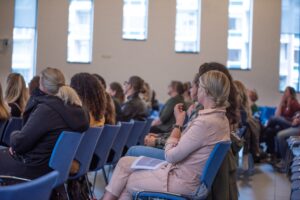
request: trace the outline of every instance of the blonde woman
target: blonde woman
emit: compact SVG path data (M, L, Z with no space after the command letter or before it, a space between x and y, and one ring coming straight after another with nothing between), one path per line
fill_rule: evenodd
M5 99L11 109L11 116L14 117L21 117L26 105L28 98L28 91L27 91L25 82L23 76L17 73L11 73L7 78L6 82L7 86L5 92Z
M0 85L0 134L3 130L4 125L9 118L10 116L9 109L6 103L4 102L2 89L1 82Z
M194 192L199 185L199 176L202 174L204 166L210 154L216 143L230 140L230 131L229 122L226 116L226 108L229 104L227 100L230 92L230 83L225 74L217 71L209 71L201 76L198 91L198 102L204 106L204 110L200 110L198 117L191 121L185 131L181 133L181 128L185 120L186 113L183 109L183 104L177 104L174 109L174 114L176 118L176 125L166 143L165 152L165 156L167 163L158 169L154 170L141 170L135 171L131 169L131 165L137 159L134 157L125 157L120 160L117 166L103 198L104 200L127 199L131 199L131 193L135 191L149 190L163 192L167 192L185 194L190 194Z
M27 121L24 125L22 130L13 132L10 139L11 147L0 151L0 175L9 175L33 179L51 171L48 165L49 160L56 141L61 133L64 131L69 131L84 132L89 126L88 118L82 108L82 104L76 92L68 86L65 86L65 80L64 76L60 70L53 68L46 68L41 74L40 89L47 95L41 96L36 98L37 104L36 109L32 111Z

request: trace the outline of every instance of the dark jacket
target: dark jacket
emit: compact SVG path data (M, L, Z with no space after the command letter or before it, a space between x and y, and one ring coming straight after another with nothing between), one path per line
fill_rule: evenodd
M160 133L164 133L169 132L171 131L172 127L176 122L176 120L174 114L174 108L176 104L180 103L184 103L184 99L181 95L177 95L177 96L170 98L166 103L162 109L159 116L161 123L160 125L156 126L155 130L156 129L157 131L153 131L153 132L157 132L159 130Z
M141 121L146 120L147 116L148 118L148 113L147 108L145 104L140 98L137 92L127 98L128 100L124 104L122 107L122 114L120 118L120 121L130 121L131 119Z
M117 98L112 97L115 108L116 116L116 122L120 121L120 120L122 116L122 111L120 102L116 99Z
M23 126L24 126L28 119L30 115L36 108L38 104L38 100L37 99L42 96L44 96L47 94L45 93L38 88L37 88L33 90L31 95L26 105L23 115L23 123L22 121Z
M25 165L32 166L36 166L48 164L52 151L59 136L64 131L70 131L83 132L88 129L89 125L88 116L81 107L64 104L62 100L57 97L47 95L36 98L37 104L36 108L30 115L22 130L13 132L10 139L11 146L16 153L15 158L21 160Z
M22 113L22 112L19 105L15 102L16 103L10 103L8 104L10 108L10 113L12 117L21 117Z

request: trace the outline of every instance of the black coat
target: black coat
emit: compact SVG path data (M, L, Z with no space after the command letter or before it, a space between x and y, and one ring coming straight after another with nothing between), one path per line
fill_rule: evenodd
M148 112L146 104L141 100L137 92L134 94L128 97L128 101L124 103L124 104L122 107L122 113L120 119L120 121L130 121L131 119L139 121L145 121L148 116Z
M11 146L16 153L15 157L21 160L26 166L36 166L48 164L52 151L59 136L64 131L70 131L83 132L88 129L89 125L88 116L81 107L75 106L67 105L60 99L58 97L45 95L36 98L36 108L31 113L27 121L24 125L21 131L16 131L12 133L10 140Z

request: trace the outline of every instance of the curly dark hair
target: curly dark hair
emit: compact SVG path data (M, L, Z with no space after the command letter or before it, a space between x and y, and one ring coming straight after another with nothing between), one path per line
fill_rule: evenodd
M229 71L225 65L215 62L209 62L211 63L206 63L202 64L199 68L199 74L200 76L207 72L212 70L216 70L224 73L228 78L230 82L230 92L228 100L231 106L227 107L226 114L229 120L230 124L234 125L234 124L238 123L239 119L238 108L237 93L236 89L233 82L233 79Z
M71 78L71 82L70 86L75 89L79 96L82 101L83 105L91 114L97 121L101 120L104 117L106 109L107 102L106 93L104 88L97 79L96 77L88 73L79 73L75 75Z

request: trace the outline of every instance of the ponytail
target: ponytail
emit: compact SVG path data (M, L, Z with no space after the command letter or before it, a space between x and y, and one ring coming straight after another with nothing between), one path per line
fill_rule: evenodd
M58 97L62 100L63 100L65 104L74 105L76 105L82 107L82 103L78 95L74 89L68 86L61 86L59 89L57 94L55 95Z

